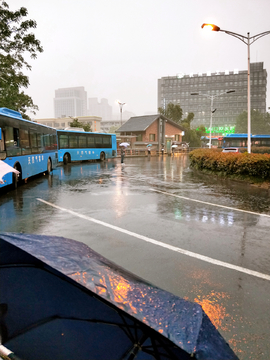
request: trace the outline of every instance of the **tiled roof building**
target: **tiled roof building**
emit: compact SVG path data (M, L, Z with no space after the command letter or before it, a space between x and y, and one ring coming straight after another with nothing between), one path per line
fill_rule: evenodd
M173 121L159 114L152 115L132 117L116 131L121 135L121 141L125 141L125 135L133 139L131 146L134 147L142 147L148 144L152 144L156 149L160 150L162 146L168 147L169 148L173 142L182 142L182 137L184 134L184 128Z

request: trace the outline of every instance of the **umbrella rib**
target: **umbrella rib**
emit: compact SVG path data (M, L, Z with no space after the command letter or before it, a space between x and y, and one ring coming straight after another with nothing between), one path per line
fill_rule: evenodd
M10 335L9 340L14 338L24 333L40 326L54 320L60 319L64 320L83 321L87 322L104 324L113 326L117 326L121 328L132 341L134 341L134 337L133 339L131 332L130 335L132 336L129 336L128 332L127 334L126 327L136 327L133 325L128 325L126 324L124 325L120 323L115 322L111 322L95 319L88 319L72 317L68 317L56 315L55 315L48 317L41 320L28 326L21 330L16 332L11 336Z
M166 350L167 354L161 354L171 360L176 359L178 359L178 357L174 354L173 353L170 349L170 348L175 347L179 349L185 357L183 357L183 360L189 359L191 358L189 354L178 346L178 347L168 339L171 343L171 346L170 344L166 344L163 340L162 336L160 336L158 340L160 345L155 348L160 347ZM151 337L152 343L153 343L154 338L153 340Z
M153 350L156 358L158 360L160 360L160 356L159 356L156 344L154 340L154 338L150 337L152 345Z
M138 341L137 339L137 341L129 351L128 353L130 354L127 360L132 360L136 358L137 354L142 348L142 344L146 341L149 336L144 333L143 333L140 340Z
M121 313L118 313L122 319L122 320L124 324L123 330L131 341L137 341L138 337L137 336L137 323L132 319L134 325L128 325L124 317ZM134 327L135 333L135 339L134 336L130 330L131 327Z

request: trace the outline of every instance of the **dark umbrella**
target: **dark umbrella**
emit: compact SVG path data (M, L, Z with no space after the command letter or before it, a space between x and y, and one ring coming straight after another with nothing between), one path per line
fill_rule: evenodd
M130 273L96 253L83 243L64 238L50 236L0 233L0 301L4 310L1 319L1 332L3 345L21 358L29 360L106 359L192 359L238 359L198 304L186 301L172 294L150 284Z

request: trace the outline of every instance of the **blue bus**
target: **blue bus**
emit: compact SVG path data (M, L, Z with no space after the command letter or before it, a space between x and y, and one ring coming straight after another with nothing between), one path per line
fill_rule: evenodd
M90 132L67 130L57 130L58 146L58 161L67 164L74 161L94 160L98 160L103 161L106 159L115 158L117 155L117 146L116 135L114 134L94 133Z
M5 108L0 108L0 159L12 167L18 170L20 174L9 173L3 176L3 184L0 184L0 188L13 184L14 188L24 179L30 178L32 176L45 172L49 173L56 167L58 159L57 146L57 134L55 129L30 121L24 120L19 112Z
M223 136L215 136L215 135L211 137L211 147L214 148L221 148L223 143ZM201 141L202 147L209 147L210 136L201 136Z
M228 147L234 147L247 148L247 135L248 134L245 133L241 134L229 134L223 137L223 148ZM270 135L251 135L251 146L254 147L270 147Z

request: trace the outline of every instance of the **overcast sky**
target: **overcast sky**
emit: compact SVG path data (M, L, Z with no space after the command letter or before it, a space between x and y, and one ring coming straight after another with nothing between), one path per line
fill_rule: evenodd
M45 50L32 62L32 72L25 71L30 80L30 86L25 92L32 97L34 102L39 108L36 118L54 117L53 99L56 89L65 87L84 86L88 97L107 98L115 113L120 112L116 100L126 103L123 110L133 112L138 116L150 112L157 113L157 79L166 76L174 76L178 73L195 73L234 70L247 70L247 46L239 40L222 32L207 32L201 29L202 22L212 22L222 29L231 31L246 36L249 31L251 36L270 30L270 0L113 0L6 0L13 11L24 5L28 10L28 18L36 20L37 28L33 31ZM251 62L264 62L264 67L270 77L270 34L257 40L251 47ZM270 85L268 85L267 100L267 107L270 106Z

